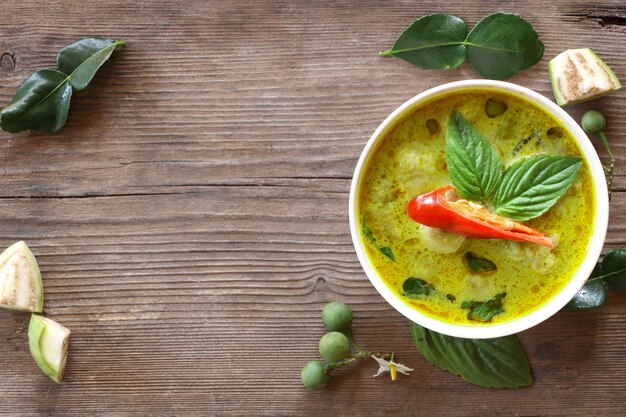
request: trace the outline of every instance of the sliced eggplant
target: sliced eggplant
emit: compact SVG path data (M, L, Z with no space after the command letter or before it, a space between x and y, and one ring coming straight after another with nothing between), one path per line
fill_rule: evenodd
M594 99L610 92L621 88L621 84L611 69L591 49L585 48L583 49L570 49L563 52L549 62L549 70L552 87L557 103L561 106L578 103Z
M69 343L70 330L52 320L37 314L32 314L29 326L29 345L31 354L39 367L47 376L59 384L63 378L66 362Z
M39 268L36 259L30 250L24 242L20 241L12 245L3 252L0 256L0 307L22 311L41 312L43 308L43 284Z

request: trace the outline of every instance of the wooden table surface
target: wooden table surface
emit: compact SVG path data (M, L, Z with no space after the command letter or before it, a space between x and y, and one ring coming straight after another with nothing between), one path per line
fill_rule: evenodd
M626 82L626 7L623 0L529 1L347 1L311 0L251 1L3 0L0 9L0 103L7 104L19 84L35 69L53 65L57 50L84 36L111 37L129 42L100 71L90 88L74 96L67 126L55 136L34 133L0 134L0 246L24 239L38 258L45 284L45 314L73 330L65 381L59 386L42 375L28 352L26 314L0 310L0 414L8 416L425 416L544 415L557 416L626 415L626 295L610 291L608 304L596 311L561 313L520 336L530 358L535 378L532 388L495 391L473 386L428 364L412 347L407 320L390 307L369 283L354 253L348 226L348 191L356 160L373 130L393 109L413 95L444 82L478 77L467 65L452 71L421 70L401 60L377 57L413 19L431 12L452 12L462 17L471 25L495 10L519 13L533 23L547 49L540 64L509 79L552 98L546 62L567 48L592 47ZM318 357L317 342L323 331L319 312L326 302L339 299L354 307L354 331L361 343L374 350L394 351L400 361L416 369L410 377L374 379L375 362L340 370L324 392L308 392L298 380L303 363ZM608 119L608 135L618 159L606 249L626 246L626 97L622 91L594 102L567 109L576 118L592 107L603 111Z

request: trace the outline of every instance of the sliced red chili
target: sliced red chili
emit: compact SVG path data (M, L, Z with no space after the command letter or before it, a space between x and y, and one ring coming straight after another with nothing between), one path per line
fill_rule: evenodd
M454 201L448 199L454 188L449 185L416 197L409 201L407 211L412 220L427 226L473 238L490 239L501 239L533 243L553 248L552 240L542 233L525 225L490 212L477 204L461 199Z

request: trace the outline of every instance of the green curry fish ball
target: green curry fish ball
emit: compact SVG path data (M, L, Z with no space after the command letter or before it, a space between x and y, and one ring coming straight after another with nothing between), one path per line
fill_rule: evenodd
M309 361L304 367L301 372L301 380L304 386L311 390L321 389L325 387L329 381L330 375L326 372L326 368L324 364L318 361Z
M343 333L335 332L330 332L321 337L319 344L319 352L324 359L330 362L336 362L344 359L350 354L350 343L348 338Z
M342 332L349 331L352 323L352 311L348 306L341 302L338 301L334 301L327 304L322 311L322 320L328 331L337 331Z

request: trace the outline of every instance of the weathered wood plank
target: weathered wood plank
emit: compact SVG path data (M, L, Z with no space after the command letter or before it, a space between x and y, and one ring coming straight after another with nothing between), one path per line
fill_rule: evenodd
M608 305L594 312L562 313L520 336L532 361L536 385L522 390L487 390L470 385L427 364L412 348L406 320L388 306L367 281L353 252L347 221L347 201L351 175L361 149L378 124L399 104L421 91L444 82L477 77L468 66L449 72L418 70L403 61L377 57L413 18L435 11L458 13L472 25L495 8L487 2L437 1L197 1L47 0L4 0L0 28L0 103L7 103L19 84L36 68L53 65L57 49L86 35L108 36L129 41L104 67L89 89L75 96L67 127L57 135L0 133L0 247L24 238L38 257L46 286L46 314L73 329L66 383L56 386L38 371L27 350L27 315L0 310L0 414L10 416L249 415L420 415L429 416L536 415L625 415L622 385L626 384L624 295L610 292ZM546 61L564 49L591 46L623 78L626 74L623 16L626 12L622 0L558 2L500 1L496 9L520 13L534 24L546 46L545 58L537 66L510 79L551 97ZM341 298L355 309L355 333L363 345L379 350L394 350L399 360L418 370L396 382L371 378L376 364L340 370L326 392L306 392L298 378L301 365L317 356L316 344L323 331L318 314L326 301ZM626 246L626 158L624 93L568 109L576 118L589 108L602 109L609 121L607 133L619 160L607 247Z

